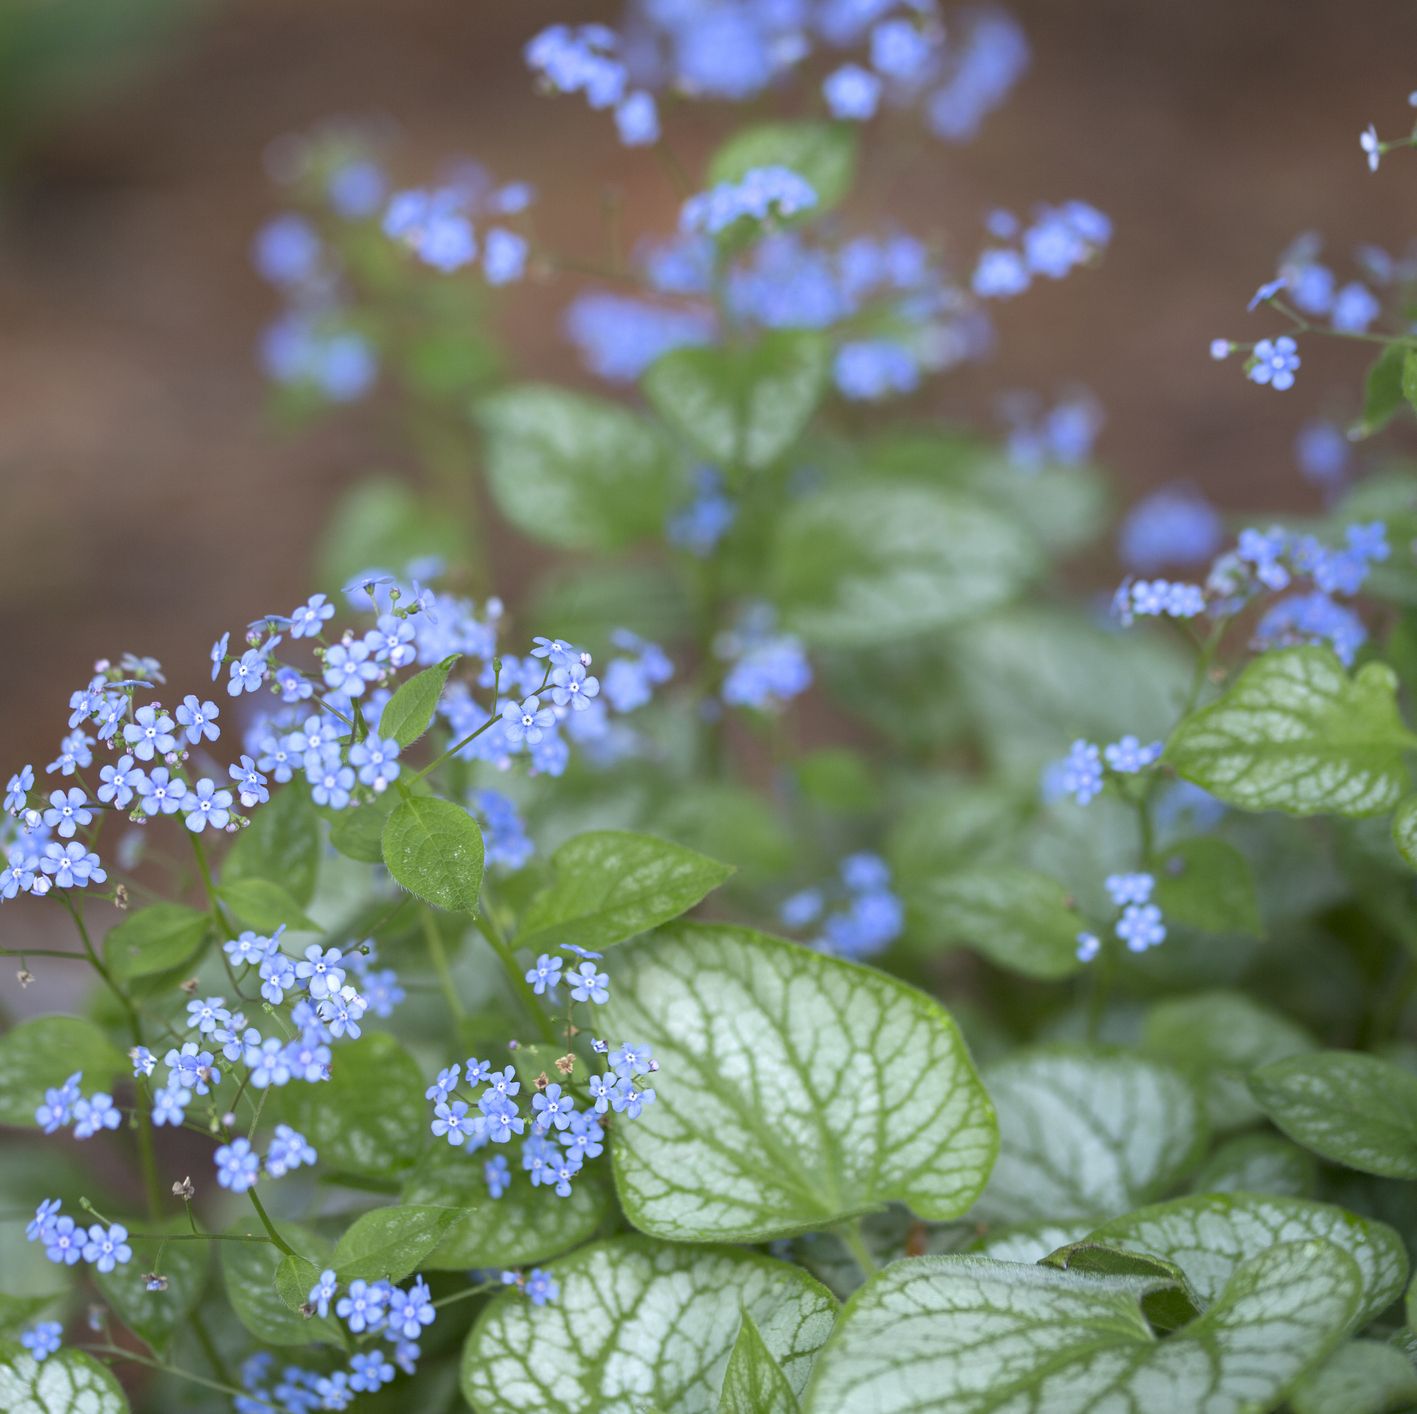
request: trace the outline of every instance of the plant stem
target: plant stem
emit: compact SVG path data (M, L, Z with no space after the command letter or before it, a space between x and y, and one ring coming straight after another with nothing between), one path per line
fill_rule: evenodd
M482 725L442 752L431 762L409 780L408 785L415 784L428 775L447 759L454 755L500 720L499 715L489 715Z
M489 1281L471 1286L461 1291L438 1299L431 1303L436 1309L441 1309L447 1306L496 1288L502 1285L501 1281Z
M484 911L475 918L479 930L498 957L508 978L536 1023L544 1041L554 1044L559 1040L555 1023L531 987L517 963L511 947L486 908L484 898Z
M217 1378L228 1385L235 1385L232 1374L216 1345L201 1313L200 1306L192 1310L189 1316L190 1324L204 1355Z
M195 1374L180 1367L154 1359L114 1345L87 1345L75 1347L89 1353L104 1354L169 1374L173 1376L234 1397L243 1398L279 1414L278 1408L263 1397L231 1384L215 1381Z
M841 1225L836 1231L849 1250L865 1278L869 1279L879 1271L879 1266L870 1251L863 1234L860 1217L856 1217Z
M285 1241L274 1226L258 1196L254 1187L247 1190L247 1195L271 1242L281 1251L289 1256L295 1257L299 1255Z
M466 1016L466 1009L457 993L442 939L432 915L428 909L421 909L420 921L433 966L438 975L440 986L455 1021L460 1023Z

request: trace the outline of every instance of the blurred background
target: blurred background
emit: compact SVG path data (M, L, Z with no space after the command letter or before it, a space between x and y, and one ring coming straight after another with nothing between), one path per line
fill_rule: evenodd
M539 188L538 227L547 245L572 253L594 238L596 192L619 190L629 233L672 230L678 197L652 155L622 148L579 101L538 97L520 55L525 39L549 22L615 16L618 7L565 0L5 0L0 9L0 635L7 670L0 682L7 762L47 761L64 729L65 703L97 657L131 651L161 657L185 692L217 634L267 610L284 611L312 589L310 549L341 489L373 470L401 472L407 455L373 400L293 431L273 416L253 347L278 302L249 266L252 232L281 206L262 160L273 140L332 117L381 122L396 132L395 180L424 181L451 155L466 154ZM1013 0L1034 52L1029 74L969 147L919 140L867 179L869 198L969 262L988 209L1081 197L1112 215L1117 233L1103 265L999 310L999 352L990 360L931 381L918 409L997 428L999 394L1029 388L1050 399L1080 384L1093 392L1108 419L1097 449L1127 498L1177 479L1201 487L1225 510L1319 504L1294 467L1293 438L1308 416L1351 417L1364 356L1334 340L1308 350L1299 388L1279 396L1206 357L1210 338L1275 333L1274 316L1245 314L1245 302L1296 233L1315 228L1340 259L1360 240L1401 249L1413 232L1412 183L1399 158L1377 178L1366 171L1356 139L1370 120L1386 135L1404 131L1417 74L1417 7L1404 0L1192 0L1185 5L1113 0ZM573 283L520 287L502 304L518 375L581 380L558 320ZM692 172L742 110L702 108L669 120L679 154ZM524 542L494 547L499 589L510 598L528 575Z

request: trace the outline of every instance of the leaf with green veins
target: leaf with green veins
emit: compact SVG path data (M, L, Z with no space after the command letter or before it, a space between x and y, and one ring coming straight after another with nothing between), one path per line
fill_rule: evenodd
M212 926L212 915L178 904L159 902L131 913L105 936L103 946L106 965L116 980L125 981L162 972L183 965L202 947Z
M310 1140L325 1170L375 1178L393 1178L415 1163L427 1140L425 1080L415 1059L387 1032L369 1032L356 1042L343 1042L333 1050L329 1081L315 1086L290 1086L281 1096L289 1122Z
M540 384L507 388L481 400L476 415L486 434L488 484L499 509L518 529L537 540L568 548L610 551L659 532L677 494L681 477L656 429L648 421L616 403Z
M1183 720L1168 743L1164 759L1179 775L1205 788L1222 801L1249 811L1276 810L1299 816L1326 813L1358 818L1391 809L1410 786L1402 754L1417 746L1417 740L1404 726L1396 702L1397 677L1384 663L1368 662L1351 679L1331 648L1311 646L1269 652L1251 663L1218 701Z
M401 748L407 748L426 732L432 721L449 675L461 655L454 653L435 665L425 669L400 685L383 709L377 729L378 737L396 740Z
M712 463L729 471L756 471L771 466L798 440L826 390L831 364L831 344L822 333L810 330L778 330L767 333L751 346L683 347L664 354L643 374L642 391L661 417Z
M93 1023L76 1017L49 1014L23 1022L0 1034L0 1124L33 1129L36 1109L43 1103L46 1089L60 1087L69 1073L82 1071L84 1092L110 1088L113 1078L132 1070L125 1056Z
M1400 1297L1407 1275L1407 1256L1399 1235L1385 1224L1361 1218L1338 1207L1305 1199L1240 1193L1186 1197L1144 1208L1100 1226L1089 1239L1124 1246L1169 1259L1182 1268L1203 1301L1214 1301L1241 1263L1280 1243L1312 1239L1330 1242L1349 1253L1362 1276L1363 1298L1355 1330Z
M732 867L686 848L654 837L619 831L598 831L575 835L551 855L552 881L532 902L525 913L516 944L533 949L569 943L596 950L621 942L674 919L698 903L732 874Z
M773 1354L767 1347L751 1315L745 1310L742 1315L739 1330L729 1359L717 1405L717 1414L801 1414L796 1392Z
M1313 1050L1317 1044L1302 1027L1239 992L1217 989L1157 1003L1146 1016L1142 1044L1147 1052L1195 1075L1205 1095L1207 1112L1212 1125L1219 1130L1232 1130L1252 1124L1261 1115L1246 1086L1246 1075L1271 1061Z
M1205 836L1185 840L1163 851L1154 872L1156 881L1154 899L1169 923L1173 922L1213 933L1238 933L1262 937L1263 928L1254 881L1248 861L1237 849L1223 841Z
M515 1414L554 1408L558 1414L587 1414L652 1407L670 1414L707 1414L714 1409L744 1312L756 1323L765 1346L796 1393L805 1383L813 1358L831 1330L837 1304L829 1292L798 1268L757 1254L668 1245L632 1236L592 1244L548 1268L560 1291L555 1301L537 1309L516 1291L497 1296L478 1317L463 1351L462 1388L465 1399L483 1414Z
M991 1231L967 1249L973 1253L1000 1261L1036 1264L1055 1251L1085 1239L1093 1229L1092 1221L1084 1219L1074 1219L1064 1223L1040 1222L1004 1227Z
M275 1284L277 1293L289 1311L303 1314L301 1309L309 1303L309 1297L319 1283L323 1269L306 1258L286 1254L276 1267Z
M264 1241L229 1241L220 1243L222 1272L228 1298L238 1319L259 1341L278 1346L304 1345L316 1341L348 1347L347 1336L334 1318L304 1317L288 1305L276 1283L285 1257L277 1247ZM317 1265L326 1265L333 1245L311 1230L282 1221L281 1230L284 1239ZM243 1222L232 1231L249 1235L253 1224Z
M60 1292L52 1295L26 1296L16 1296L0 1293L0 1338L17 1336L22 1329L33 1321L49 1306L65 1300L67 1294Z
M1417 1179L1417 1075L1389 1061L1358 1052L1324 1051L1278 1061L1250 1074L1249 1087L1260 1108L1290 1138L1332 1162L1387 1178Z
M757 125L733 135L714 154L708 167L708 185L738 181L751 169L766 166L785 166L806 179L819 199L806 215L815 218L840 202L854 182L858 141L853 125L846 123L802 122L782 122Z
M1411 794L1401 799L1394 813L1391 825L1392 838L1399 855L1412 869L1417 869L1417 794Z
M15 1414L126 1414L131 1407L120 1385L110 1371L86 1353L66 1346L40 1363L17 1342L4 1341L0 1343L0 1408Z
M1312 1156L1286 1139L1270 1134L1239 1135L1222 1143L1192 1176L1189 1186L1194 1193L1251 1192L1304 1197L1315 1188L1316 1168Z
M1304 1376L1290 1393L1290 1405L1294 1414L1382 1414L1407 1409L1417 1402L1417 1371L1403 1354L1394 1347L1372 1339L1348 1341L1335 1349L1325 1362Z
M245 878L217 886L216 895L237 920L261 934L270 935L283 926L293 931L320 932L319 926L305 914L290 893L282 886L268 879Z
M1064 1246L1047 1255L1039 1264L1057 1269L1105 1276L1140 1277L1152 1280L1155 1284L1140 1297L1143 1313L1152 1329L1159 1334L1175 1331L1199 1316L1202 1305L1180 1268L1165 1259L1085 1240Z
M1012 597L1038 570L1038 555L1030 537L997 511L967 494L903 482L832 486L792 502L781 521L772 558L774 577L773 597L791 628L822 646L852 648L923 635L974 617Z
M1045 874L1007 864L980 864L959 872L937 874L902 893L917 937L937 943L963 943L1001 967L1033 978L1056 979L1078 971L1077 936L1082 924L1063 886Z
M1385 348L1370 367L1365 379L1363 412L1360 419L1348 432L1350 438L1367 438L1382 430L1391 420L1402 405L1403 399L1408 346L1401 343L1392 343Z
M382 835L383 859L393 879L411 894L446 911L476 912L484 866L482 833L473 818L460 804L433 796L416 796L403 800L390 815Z
M574 1182L570 1196L548 1205L546 1193L515 1181L501 1199L492 1199L483 1178L482 1165L445 1143L428 1150L406 1179L400 1197L404 1203L456 1207L462 1214L421 1262L425 1270L522 1267L546 1261L590 1239L607 1219L612 1207L609 1174L592 1165Z
M251 814L250 824L242 829L222 865L222 883L231 884L243 879L277 879L299 907L309 906L317 887L322 848L318 813L302 783L293 782L273 793L269 801Z
M421 1205L379 1207L358 1217L338 1240L331 1262L342 1283L361 1278L370 1281L385 1279L396 1282L413 1273L455 1223L468 1215L461 1208Z
M984 1082L997 1107L1001 1145L999 1160L975 1211L983 1220L1008 1223L1106 1217L1128 1211L1166 1191L1201 1156L1208 1130L1196 1085L1173 1067L1137 1056L1058 1047L1018 1053L984 1069Z
M633 1124L617 1126L612 1137L616 1182L625 1214L637 1228L662 1238L748 1243L820 1228L896 1200L930 1220L959 1216L979 1195L996 1153L994 1113L952 1019L929 998L893 978L747 929L682 923L626 947L598 1026L650 1046L661 1067L653 1081L658 1097Z
M1207 1414L1248 1414L1277 1405L1293 1383L1338 1343L1357 1309L1360 1281L1353 1260L1333 1245L1311 1240L1277 1246L1243 1264L1205 1314L1161 1341L1152 1334L1139 1303L1152 1284L1143 1278L1092 1276L968 1257L923 1258L897 1264L870 1281L850 1302L816 1365L802 1402L804 1414L921 1414L946 1408L953 1414L982 1414L1005 1407L1038 1410L1107 1410L1122 1414L1153 1414L1161 1410L1205 1410Z
M93 1279L118 1318L161 1357L170 1347L175 1334L187 1328L189 1314L204 1294L210 1269L210 1248L205 1244L188 1240L161 1244L161 1260L157 1258L159 1243L133 1240L134 1259L106 1273L95 1272ZM157 1270L168 1282L163 1291L148 1291L144 1274ZM153 1228L152 1224L143 1224L146 1231L187 1232L186 1224L178 1221Z

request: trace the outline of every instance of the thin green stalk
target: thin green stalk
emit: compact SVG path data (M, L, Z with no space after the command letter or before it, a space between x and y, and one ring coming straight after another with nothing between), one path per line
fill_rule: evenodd
M488 1281L466 1288L459 1292L437 1299L431 1303L435 1309L441 1309L447 1306L500 1287L503 1284L499 1281Z
M420 912L421 926L433 966L438 976L441 989L447 1001L455 1021L459 1022L466 1018L466 1009L457 993L442 939L430 911L423 908Z
M501 961L504 971L521 998L527 1010L535 1021L544 1041L555 1044L559 1041L554 1021L526 979L524 973L517 963L511 947L486 908L484 899L484 911L475 918L478 929Z
M247 1195L271 1242L281 1251L289 1256L295 1257L299 1256L281 1236L269 1217L254 1187L247 1190Z
M76 1347L88 1353L108 1355L155 1370L167 1373L175 1377L236 1398L243 1398L255 1404L279 1413L278 1407L258 1394L254 1394L235 1385L203 1377L172 1364L141 1355L136 1352L116 1346L104 1344L100 1345L83 1345Z
M236 1384L232 1373L217 1348L198 1306L191 1311L188 1320L206 1359L217 1379L228 1385Z
M879 1271L879 1265L871 1253L865 1240L859 1216L841 1225L837 1229L838 1234L849 1250L865 1278L869 1279Z

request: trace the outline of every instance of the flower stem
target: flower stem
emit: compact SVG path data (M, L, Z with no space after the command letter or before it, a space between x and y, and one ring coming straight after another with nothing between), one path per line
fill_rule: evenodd
M838 1226L837 1233L849 1250L865 1278L869 1279L879 1271L879 1265L871 1253L865 1240L860 1218L856 1217Z
M254 1187L246 1190L248 1197L270 1240L279 1250L289 1256L295 1257L300 1256L283 1239L271 1221Z
M543 1040L556 1045L558 1038L555 1023L531 987L517 963L511 947L486 908L484 899L484 911L475 918L478 929L501 961L504 971L537 1025Z
M441 989L447 1001L454 1020L459 1022L466 1018L466 1009L456 990L442 938L430 910L423 908L420 912L420 921L433 966L438 976Z

